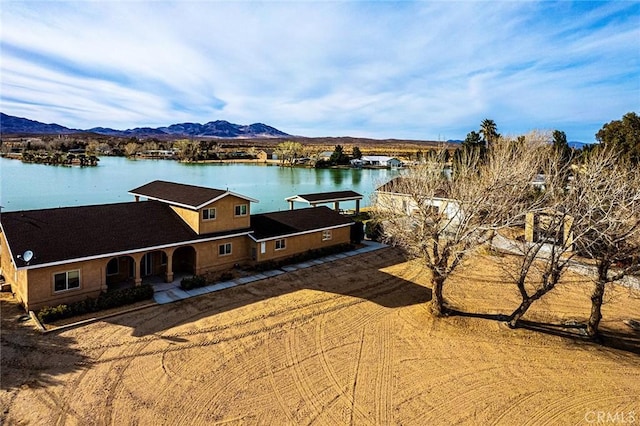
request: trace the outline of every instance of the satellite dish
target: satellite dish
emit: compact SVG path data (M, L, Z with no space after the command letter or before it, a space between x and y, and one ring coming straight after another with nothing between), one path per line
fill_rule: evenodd
M28 262L33 259L34 253L30 250L26 250L23 255L22 257L23 257L24 262Z

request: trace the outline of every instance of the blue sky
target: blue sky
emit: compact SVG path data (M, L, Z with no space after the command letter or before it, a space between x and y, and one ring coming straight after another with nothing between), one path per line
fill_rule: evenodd
M565 131L569 140L591 141L603 124L640 109L640 1L583 2L473 1L454 2L316 1L282 2L154 1L47 2L2 0L0 39L0 109L5 113L75 128L102 126L122 129L145 126L157 127L174 123L225 120L241 124L263 122L291 134L307 136L345 136L439 140L462 139L485 118L494 119L501 134L518 135L534 129Z

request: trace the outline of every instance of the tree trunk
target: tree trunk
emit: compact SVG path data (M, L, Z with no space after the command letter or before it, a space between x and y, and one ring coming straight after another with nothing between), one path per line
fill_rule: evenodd
M433 277L431 281L432 285L432 300L431 305L432 311L435 316L443 316L446 312L444 306L444 302L442 292L445 279L446 278L439 276Z
M598 329L600 321L602 318L601 310L605 288L606 281L602 279L598 279L591 297L592 304L590 317L587 326L587 333L590 338L596 337L598 333Z
M528 298L524 298L518 308L511 314L509 318L508 325L511 328L517 328L518 322L527 311L535 299L527 297Z

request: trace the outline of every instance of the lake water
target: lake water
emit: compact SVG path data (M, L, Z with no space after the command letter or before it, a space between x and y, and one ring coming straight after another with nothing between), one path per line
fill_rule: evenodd
M252 205L252 211L256 213L289 209L288 203L283 199L293 195L320 192L350 190L363 194L362 206L370 205L370 197L375 188L398 174L397 170L375 169L315 169L280 167L276 165L244 164L185 164L168 160L130 160L119 157L101 157L98 167L65 167L23 163L18 160L0 159L0 203L3 211L11 211L132 201L133 197L127 192L153 180L163 180L229 190L259 200L258 204ZM341 204L341 208L354 208L355 202ZM307 207L299 203L296 208Z

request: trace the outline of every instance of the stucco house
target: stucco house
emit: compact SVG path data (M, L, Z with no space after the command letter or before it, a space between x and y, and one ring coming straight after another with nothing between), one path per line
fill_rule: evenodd
M385 156L374 155L372 156L363 156L360 158L351 160L351 164L355 167L364 167L397 168L401 167L405 164L397 158Z
M415 198L410 194L405 192L404 189L412 186L407 184L407 178L403 177L395 177L395 178L375 189L375 208L395 212L402 212L407 215L411 216L419 207ZM443 193L438 193L434 194L421 196L422 201L436 213L443 215L453 223L457 221L461 214L461 209L460 205L456 200L449 198Z
M134 202L9 212L2 213L0 231L0 273L11 286L11 290L28 310L81 300L122 285L139 285L148 277L161 275L166 281L172 281L175 273L196 274L227 269L237 264L251 264L283 258L311 250L350 242L350 229L353 223L350 219L326 207L319 207L251 215L251 204L258 200L229 191L162 181L155 181L129 191L135 198Z

